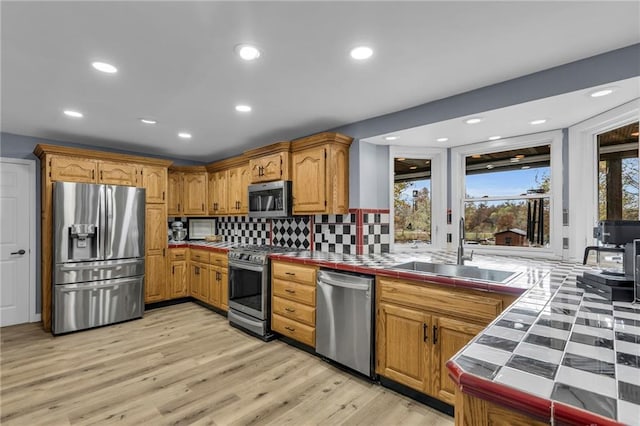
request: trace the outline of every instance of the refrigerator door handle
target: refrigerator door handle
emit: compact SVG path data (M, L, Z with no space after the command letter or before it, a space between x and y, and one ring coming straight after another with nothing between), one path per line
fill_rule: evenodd
M106 243L106 227L105 208L106 210L105 201L105 186L101 184L99 191L99 204L98 215L99 225L97 247L98 252L96 257L99 259L105 259Z

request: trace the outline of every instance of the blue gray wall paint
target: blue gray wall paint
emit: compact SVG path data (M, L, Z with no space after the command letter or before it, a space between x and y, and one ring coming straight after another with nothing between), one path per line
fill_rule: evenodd
M36 255L36 312L41 313L41 205L41 192L40 161L33 153L36 145L40 143L111 152L157 158L168 159L170 158L149 154L91 146L63 141L36 138L8 133L0 133L0 157L16 158L36 161L36 247L35 251ZM200 165L205 163L192 162L187 160L175 160L174 162L179 165Z

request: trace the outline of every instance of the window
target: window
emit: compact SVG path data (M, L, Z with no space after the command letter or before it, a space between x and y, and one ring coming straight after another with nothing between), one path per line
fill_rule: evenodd
M636 220L640 217L638 194L639 190L638 179L638 134L639 123L635 122L597 135L598 151L598 219L603 220Z
M455 245L458 238L458 218L465 217L464 235L466 244L471 244L477 249L499 252L510 252L525 251L532 255L547 256L551 253L558 256L562 255L562 131L549 131L535 134L459 146L451 149L451 197L452 217L450 229L452 233L451 239Z
M535 247L549 247L550 180L550 144L519 149L470 155L465 158L466 185L465 208L465 241L485 245Z
M411 251L428 246L442 248L446 246L446 180L447 158L445 149L401 146L391 146L389 150L389 194L391 250L406 250Z
M394 244L407 244L416 245L420 243L431 244L432 236L432 213L431 176L431 161L427 159L415 159L400 157L395 157L394 163Z

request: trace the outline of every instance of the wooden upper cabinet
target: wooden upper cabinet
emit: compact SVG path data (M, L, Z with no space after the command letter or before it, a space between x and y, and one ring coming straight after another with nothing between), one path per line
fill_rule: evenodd
M256 183L280 180L290 180L289 171L289 165L290 159L288 151L265 156L260 158L250 159L251 183Z
M291 156L290 158L291 142L286 141L282 141L269 145L247 151L243 154L249 158L250 183L256 183L280 180L291 180L290 169Z
M49 165L51 181L81 182L86 183L96 183L98 178L97 170L98 168L98 160L75 157L59 156L51 156Z
M207 172L201 167L198 166L194 167L183 167L179 170L170 170L168 181L168 214L175 216L200 216L209 214L207 194Z
M194 173L184 173L182 180L182 189L183 213L187 215L204 215L208 214L207 203L207 172L196 172Z
M98 182L104 184L131 186L137 186L138 182L138 167L133 164L112 162L100 161L98 164Z
M227 214L228 208L228 172L226 171L209 172L208 177L208 200L209 198L208 206L209 214L214 215Z
M327 132L296 140L291 143L291 159L293 195L293 214L348 214L349 204L349 149L352 138L336 133Z
M233 168L228 171L228 179L229 197L228 214L234 215L247 214L248 212L248 186L250 182L250 171L248 166L241 166L239 167Z
M292 153L293 174L293 214L306 214L320 212L324 212L327 207L326 184L326 147L320 147Z
M165 203L167 194L167 167L149 166L143 166L141 175L142 177L142 185L146 190L146 203Z
M169 215L177 216L183 214L182 195L182 173L178 172L170 171L168 174L168 189L167 206Z

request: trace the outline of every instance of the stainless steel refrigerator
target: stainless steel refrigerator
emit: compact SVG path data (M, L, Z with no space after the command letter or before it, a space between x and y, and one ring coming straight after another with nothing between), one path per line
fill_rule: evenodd
M54 261L53 274L53 309L52 332L58 334L100 326L141 317L144 311L144 275L145 189L133 187L62 182L55 182L53 186L53 221L54 225L53 246Z

